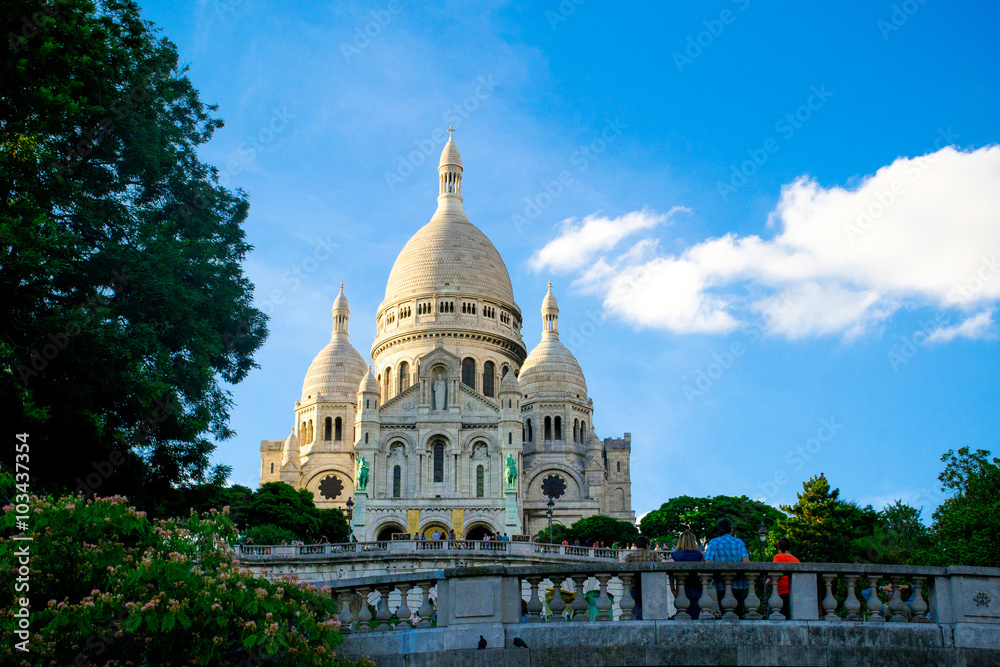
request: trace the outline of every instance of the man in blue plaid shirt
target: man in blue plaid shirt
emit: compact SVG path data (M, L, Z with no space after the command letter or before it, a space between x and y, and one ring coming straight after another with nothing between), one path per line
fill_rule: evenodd
M722 518L718 524L719 537L712 539L707 545L704 561L709 562L749 562L750 558L745 544L742 540L733 536L734 524L729 518ZM735 612L738 616L742 617L744 610L744 602L747 595L748 582L742 574L734 579L732 584L733 594L738 602ZM725 593L725 584L723 578L716 578L715 583L721 610L721 602Z

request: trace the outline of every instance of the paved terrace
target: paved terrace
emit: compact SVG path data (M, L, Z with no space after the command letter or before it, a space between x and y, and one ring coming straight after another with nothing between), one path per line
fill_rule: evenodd
M338 651L344 656L370 656L380 667L432 665L741 665L905 666L930 665L980 667L1000 665L1000 568L875 566L850 564L700 563L619 564L610 557L584 562L566 562L587 557L559 552L562 562L519 566L460 567L433 572L396 573L325 582L338 602L345 642ZM670 592L671 579L695 574L702 583L701 614L693 621L687 612L691 605L680 586L676 599ZM765 577L775 581L784 573L791 577L791 619L783 618L774 586L763 586ZM741 573L752 583L745 619L736 618L732 582ZM644 621L634 620L628 590L635 577L642 579ZM895 583L895 594L884 604L875 597L867 604L860 592L867 587ZM727 584L721 601L710 581L714 574ZM901 582L915 585L913 596L899 594ZM374 614L360 600L383 601ZM415 628L408 621L417 610L421 619ZM436 602L437 627L429 622ZM522 620L522 599L529 617ZM477 649L482 637L487 647Z

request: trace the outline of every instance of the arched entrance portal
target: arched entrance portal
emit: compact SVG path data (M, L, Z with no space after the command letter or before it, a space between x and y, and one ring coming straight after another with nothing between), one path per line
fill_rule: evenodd
M388 541L392 539L392 535L396 533L405 533L405 528L397 523L388 523L379 528L376 538L377 541Z
M438 539L448 539L449 528L442 523L436 522L432 522L427 524L421 529L421 533L429 540L433 538L435 532L438 532Z
M477 523L467 527L465 538L466 540L479 541L483 540L486 535L490 535L490 539L494 538L496 534L492 527L484 523Z

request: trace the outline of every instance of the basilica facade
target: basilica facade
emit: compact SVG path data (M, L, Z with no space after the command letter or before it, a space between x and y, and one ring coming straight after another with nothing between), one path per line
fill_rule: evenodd
M488 238L470 222L463 209L461 155L450 137L440 159L438 205L433 217L403 246L389 275L384 300L376 312L377 330L368 365L349 340L349 307L343 285L334 303L331 341L317 354L306 374L291 433L283 440L261 441L261 483L280 481L311 491L319 508L351 508L354 533L358 540L389 539L393 533L432 534L435 530L477 540L486 534L534 534L547 526L550 497L554 523L569 525L583 517L601 513L632 522L630 475L630 436L600 439L594 428L594 408L580 364L559 339L558 304L550 286L541 303L541 341L529 354L521 338L522 317L504 261Z

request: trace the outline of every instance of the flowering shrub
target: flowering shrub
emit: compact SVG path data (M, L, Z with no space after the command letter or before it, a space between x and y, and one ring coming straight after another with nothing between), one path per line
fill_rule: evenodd
M273 583L242 568L230 546L237 534L226 509L154 522L120 496L83 501L79 495L57 499L31 498L30 591L15 594L28 597L31 605L29 653L15 650L14 586L8 580L0 593L0 663L7 665L334 665L334 647L342 642L335 604L326 593L288 577ZM7 507L0 523L0 566L5 573L17 570L15 550L27 543L12 540L16 532L12 507Z

